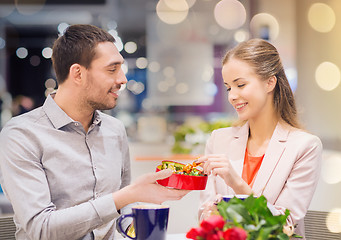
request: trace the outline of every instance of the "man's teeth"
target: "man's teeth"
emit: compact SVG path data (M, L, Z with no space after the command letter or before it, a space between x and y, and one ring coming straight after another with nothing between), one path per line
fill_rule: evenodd
M245 106L247 104L245 103L243 104L239 104L241 105L236 106L236 109L239 109Z

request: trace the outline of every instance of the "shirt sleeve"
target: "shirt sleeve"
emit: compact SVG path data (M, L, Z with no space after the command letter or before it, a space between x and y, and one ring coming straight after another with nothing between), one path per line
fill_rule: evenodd
M119 216L117 211L111 194L105 195L96 199L88 201L72 207L58 210L51 200L49 186L43 166L40 161L39 147L35 141L25 136L25 132L20 129L3 129L0 135L0 163L3 180L4 191L13 206L16 224L20 224L23 229L30 239L52 240L57 239L74 239L80 238L100 226Z
M123 136L121 148L122 150L123 158L122 177L121 188L125 187L131 183L131 166L129 150L127 136L125 131L123 131ZM130 204L120 209L120 213L121 215L130 213L132 212L131 208L136 204ZM122 220L121 224L123 229L127 229L132 222L132 218L125 218L127 219ZM118 226L117 227L118 232L121 232Z

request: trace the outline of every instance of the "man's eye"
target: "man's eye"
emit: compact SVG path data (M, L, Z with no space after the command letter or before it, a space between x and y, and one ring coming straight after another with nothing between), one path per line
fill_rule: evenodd
M117 69L111 69L108 71L113 72L117 71L115 70Z

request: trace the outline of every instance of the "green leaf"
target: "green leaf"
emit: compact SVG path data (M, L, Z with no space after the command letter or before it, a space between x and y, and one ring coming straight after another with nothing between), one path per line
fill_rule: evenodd
M280 233L279 235L278 233L277 239L282 240L289 240L290 239L289 236L284 233Z
M290 213L290 211L286 210L284 215L273 216L271 212L267 206L267 199L263 196L256 198L251 194L247 199L243 200L239 199L235 197L229 200L229 202L221 201L217 206L218 210L220 214L227 222L225 226L225 229L235 226L240 227L247 231L249 240L273 240L278 239L283 240L287 240L290 238L285 234L283 232L283 227L286 223L286 220Z

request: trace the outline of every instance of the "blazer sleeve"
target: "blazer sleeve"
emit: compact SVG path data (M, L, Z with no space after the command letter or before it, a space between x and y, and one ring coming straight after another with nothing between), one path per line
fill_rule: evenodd
M294 145L297 150L297 156L289 175L280 193L277 197L273 196L269 196L269 208L272 210L273 214L283 214L286 208L290 210L290 214L287 220L287 224L293 226L302 224L307 211L315 191L318 181L321 169L322 151L322 144L319 138L313 135L307 134L308 138L303 139L299 138L291 141L291 150ZM272 191L270 187L268 191ZM265 197L268 194L264 193ZM273 184L272 187L276 187Z

